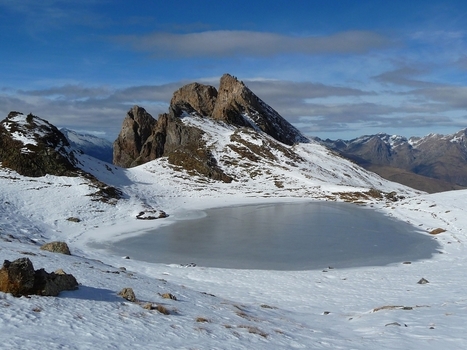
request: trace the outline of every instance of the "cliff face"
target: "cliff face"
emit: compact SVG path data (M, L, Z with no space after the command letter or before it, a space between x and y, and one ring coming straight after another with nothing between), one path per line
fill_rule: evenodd
M143 108L135 106L128 111L126 118L125 118L119 135L113 146L113 163L123 167L130 167L136 165L135 162L140 155L144 144L151 134L156 123L156 120Z
M168 113L160 115L157 121L148 114L143 108L136 106L131 109L123 122L122 129L117 139L114 143L114 164L124 167L136 166L161 157L167 157L170 164L181 167L188 171L194 171L213 179L229 182L233 179L224 173L219 166L217 160L207 146L203 138L204 132L201 127L195 127L183 122L184 118L194 116L222 122L235 128L247 128L254 132L263 132L278 141L287 145L308 141L300 132L254 94L241 82L229 75L225 75L221 78L219 92L214 87L197 83L188 84L176 91L172 97Z

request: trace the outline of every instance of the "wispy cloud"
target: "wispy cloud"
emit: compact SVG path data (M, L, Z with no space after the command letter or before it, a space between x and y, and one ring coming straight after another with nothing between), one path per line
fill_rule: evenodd
M391 41L387 38L376 33L367 31L347 31L325 36L290 36L268 32L229 30L221 30L182 34L166 33L160 32L138 36L134 35L118 36L113 40L137 50L150 52L157 57L165 56L188 57L216 57L239 56L268 56L280 54L327 54L336 53L340 54L351 53L364 53L376 48L380 48L391 45Z
M414 88L428 87L426 86L434 85L434 83L421 79L423 75L429 72L428 68L423 69L419 67L415 68L415 67L404 66L390 71L385 72L373 77L375 80L385 84L391 84Z
M302 99L310 99L334 96L355 96L374 95L375 93L371 91L365 91L358 89L347 87L342 87L310 82L298 82L282 80L258 79L255 79L247 81L249 87L255 94L267 96L270 100L284 99L289 100L292 98L297 100Z
M424 96L428 100L435 101L440 103L446 106L446 108L453 109L462 109L467 110L467 87L463 86L457 86L439 85L434 87L416 90L411 93Z
M34 37L41 33L58 30L60 27L64 31L68 31L70 26L83 26L93 28L101 28L110 24L111 22L105 15L93 10L93 6L98 4L107 2L109 0L83 0L78 2L71 0L44 0L40 1L28 0L17 0L13 1L7 0L0 0L0 9L7 11L14 15L18 15L23 20L22 29Z

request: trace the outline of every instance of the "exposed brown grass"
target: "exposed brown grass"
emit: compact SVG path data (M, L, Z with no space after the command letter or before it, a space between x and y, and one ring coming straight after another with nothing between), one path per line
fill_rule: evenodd
M246 325L241 325L237 327L240 328L247 329L249 333L258 335L263 337L266 338L268 337L268 334L263 331L261 331L258 327Z
M446 232L446 230L442 228L437 228L429 232L430 234L435 235L445 232Z

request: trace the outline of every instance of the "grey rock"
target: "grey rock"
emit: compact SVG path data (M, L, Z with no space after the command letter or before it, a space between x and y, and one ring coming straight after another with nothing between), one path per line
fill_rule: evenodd
M113 145L113 163L123 167L129 167L138 165L136 161L140 155L143 145L152 133L156 121L143 107L135 106L129 110L126 117L123 122L121 130L116 140Z
M0 270L0 291L13 294L14 296L29 295L34 287L35 273L33 265L29 258L21 258L12 262L5 260L1 269Z
M60 292L68 290L73 290L78 289L78 283L76 279L73 275L64 273L63 269L56 272L48 273L43 269L35 270L35 283L33 289L33 294L45 296L57 296Z
M6 293L10 293L16 296L26 296L32 294L44 296L57 296L61 291L68 290L73 290L78 288L78 283L73 275L67 274L62 270L59 270L55 273L48 273L43 269L35 270L31 261L27 258L21 258L11 262L5 260L2 269L0 269L0 290Z
M131 302L136 302L136 297L134 292L132 288L123 288L118 294L118 295L127 300Z
M58 241L53 241L55 242L51 242L47 243L40 247L41 250L50 251L50 252L59 253L67 255L71 255L68 245L64 242Z

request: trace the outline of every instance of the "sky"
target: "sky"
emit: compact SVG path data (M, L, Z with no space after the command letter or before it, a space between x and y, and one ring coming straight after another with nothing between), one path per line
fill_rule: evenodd
M112 140L116 138L127 111L135 104L145 108L154 118L167 111L173 92L183 85L196 81L218 87L220 77L226 72L243 81L252 91L306 135L335 139L348 139L381 132L406 136L423 136L430 133L451 134L467 127L467 1L397 0L346 1L338 0L254 0L218 1L174 0L170 1L122 0L0 0L0 120L11 111L34 114L58 126L91 133Z

